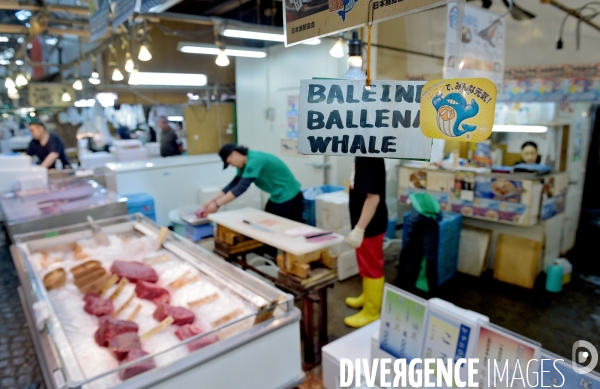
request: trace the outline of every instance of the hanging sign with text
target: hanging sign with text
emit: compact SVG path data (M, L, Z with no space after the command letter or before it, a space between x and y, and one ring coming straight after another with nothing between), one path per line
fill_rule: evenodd
M371 19L375 22L381 21L405 15L448 3L451 0L385 0L381 1L357 0L284 0L284 27L286 38L286 46L297 44L318 37L330 35L336 32L345 31L363 26ZM372 13L372 17L370 17L369 9Z
M481 142L491 136L494 120L496 101L496 88L493 82L484 78L457 78L451 79L429 81L424 87L421 102L422 121L421 126L424 135L430 138L475 142Z
M423 135L420 126L420 111L421 95L425 81L374 81L369 88L365 87L365 80L314 79L301 81L298 117L298 152L302 154L314 154L426 160L430 159L432 140Z

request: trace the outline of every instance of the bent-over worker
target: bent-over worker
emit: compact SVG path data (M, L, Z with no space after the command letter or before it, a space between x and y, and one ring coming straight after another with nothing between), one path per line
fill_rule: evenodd
M301 186L285 163L272 154L251 150L243 146L229 143L220 148L219 154L224 163L224 169L231 165L237 168L236 177L222 190L202 205L205 216L215 212L222 206L232 201L246 191L252 183L262 190L271 194L264 211L302 223L303 197L299 187Z
M63 142L56 134L50 133L46 130L45 125L39 120L30 121L29 128L33 138L29 144L26 154L32 156L36 156L38 159L38 164L49 169L54 169L56 161L60 160L64 168L70 167L70 162L65 152L65 148Z

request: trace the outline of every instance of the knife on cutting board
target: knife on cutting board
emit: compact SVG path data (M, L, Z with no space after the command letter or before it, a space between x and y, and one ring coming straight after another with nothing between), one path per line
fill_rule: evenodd
M109 246L110 242L108 238L100 226L97 225L91 216L87 215L87 220L92 230L93 235L98 244L102 246Z

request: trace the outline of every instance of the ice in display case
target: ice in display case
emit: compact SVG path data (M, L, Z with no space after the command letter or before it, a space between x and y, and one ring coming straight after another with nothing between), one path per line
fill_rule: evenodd
M171 388L177 385L240 388L291 388L302 382L305 376L301 369L299 311L293 304L293 297L250 275L202 248L171 232L160 249L156 250L155 241L160 229L152 221L138 214L97 221L109 238L109 246L99 246L88 224L77 224L56 230L17 235L11 250L21 283L21 298L46 383L49 388ZM180 336L185 325L170 324L154 336L146 337L163 319L155 314L161 302L145 300L140 288L141 280L120 281L104 291L103 298L114 297L112 320L132 320L137 326L143 352L119 363L116 353L96 343L97 330L107 318L86 313L84 295L72 269L91 261L99 262L106 273L97 277L105 277L114 271L114 261L142 264L152 269L159 279L153 285L168 291L170 306L184 307L193 313L194 336ZM61 268L65 281L54 284L46 282ZM44 324L36 329L36 321Z

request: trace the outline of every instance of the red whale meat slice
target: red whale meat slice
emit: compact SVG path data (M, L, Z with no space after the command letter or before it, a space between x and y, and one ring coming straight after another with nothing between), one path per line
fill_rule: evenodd
M142 263L138 262L115 261L111 268L111 272L121 277L127 278L131 282L136 283L139 281L144 281L154 283L158 281L158 276L156 272L150 267Z
M142 373L146 371L154 369L156 366L154 360L151 358L124 369L119 372L119 378L124 381L132 377ZM124 364L133 361L149 354L140 349L134 349L129 352L127 356L120 364Z
M120 320L109 318L101 320L100 326L94 335L95 340L97 344L103 347L107 347L109 340L118 335L124 333L129 332L133 332L137 334L138 329L138 325L135 323L130 321Z
M169 316L173 317L174 321L173 323L180 326L193 323L195 319L195 316L193 312L185 308L181 307L175 307L168 304L159 304L156 309L153 315L153 318L160 322Z
M169 292L165 289L151 283L143 281L139 281L136 286L135 290L137 297L151 301L158 305L162 303L168 303L170 300L170 296Z
M199 349L216 342L219 340L217 334L211 333L213 334L208 334L202 337L187 344L189 351L192 352ZM181 327L175 331L175 335L182 341L202 333L202 329L192 324L181 326Z
M83 309L89 314L97 316L112 315L114 308L111 300L101 298L98 294L89 293L85 295L84 300L86 303Z
M129 352L135 349L141 349L141 344L139 336L136 332L126 332L117 335L113 337L108 340L108 348L115 353L116 358L120 361L124 360L127 356Z

